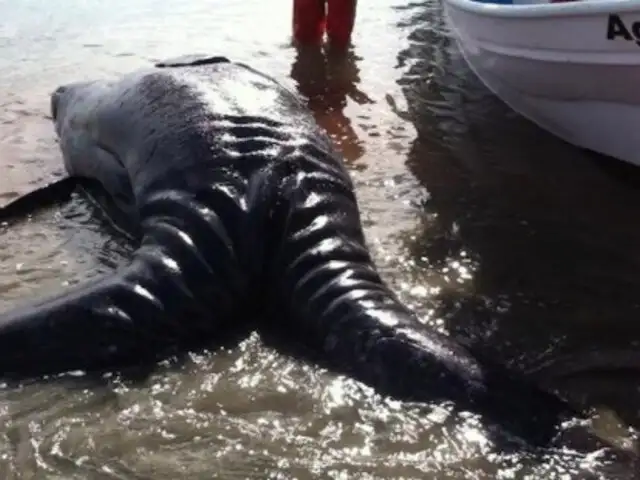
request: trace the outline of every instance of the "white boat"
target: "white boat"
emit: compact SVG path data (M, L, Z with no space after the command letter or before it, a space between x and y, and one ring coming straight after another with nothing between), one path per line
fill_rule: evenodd
M443 0L449 24L454 32L465 59L487 87L514 110L562 139L576 145L640 166L640 0L582 0L560 3L551 3L541 0L512 0L517 3L504 3L469 0Z

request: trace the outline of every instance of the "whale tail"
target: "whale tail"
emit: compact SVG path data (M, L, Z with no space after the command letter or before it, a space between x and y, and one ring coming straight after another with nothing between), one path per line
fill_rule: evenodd
M271 308L278 331L288 331L334 367L355 377L382 393L413 401L454 400L459 406L481 413L535 443L548 443L561 419L576 418L577 412L557 396L540 389L501 367L484 360L450 338L424 325L402 304L381 279L366 247L356 199L347 173L332 154L321 149L296 162L303 167L290 176L279 204L281 208L269 221L282 223L283 238L278 241L279 249L270 257L268 277L279 279L268 296L272 301Z
M235 328L235 319L249 316L238 299L247 293L247 276L239 262L232 242L220 216L189 196L174 192L161 192L144 206L143 240L129 265L110 275L33 304L22 306L0 315L0 373L4 378L13 380L78 370L93 372L147 365L184 352L189 349L207 347ZM205 251L198 249L200 245L208 245ZM228 216L240 217L234 212Z

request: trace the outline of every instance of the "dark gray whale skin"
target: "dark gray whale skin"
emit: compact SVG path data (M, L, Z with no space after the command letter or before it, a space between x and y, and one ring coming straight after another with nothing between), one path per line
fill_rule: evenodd
M366 245L352 182L338 154L298 98L267 75L221 57L191 57L167 62L117 78L62 86L52 96L52 113L68 175L98 181L136 230L141 242L130 263L112 275L0 315L0 375L14 379L76 370L104 371L148 361L158 361L191 348L206 346L225 329L234 328L244 319L257 317L287 338L292 338L336 368L370 385L382 393L413 401L452 400L461 408L473 410L516 428L531 440L546 441L559 420L577 414L566 403L424 325L398 299L379 277Z

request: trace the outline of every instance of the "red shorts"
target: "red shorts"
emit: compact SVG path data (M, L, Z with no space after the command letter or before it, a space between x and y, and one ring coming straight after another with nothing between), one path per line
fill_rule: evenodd
M294 0L293 23L294 39L301 43L317 43L321 42L325 33L331 43L340 46L345 46L349 44L354 26L357 0Z

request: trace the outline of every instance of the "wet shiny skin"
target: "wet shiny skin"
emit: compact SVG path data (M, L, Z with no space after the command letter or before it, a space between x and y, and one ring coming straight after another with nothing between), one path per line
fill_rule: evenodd
M380 279L366 245L352 183L339 156L299 99L269 77L242 65L217 60L207 64L170 66L133 72L116 81L65 86L54 94L52 111L67 169L72 175L92 177L126 206L141 231L141 242L129 266L108 277L53 298L2 314L0 328L0 373L14 377L61 372L67 370L101 370L166 358L185 349L210 345L223 331L236 327L240 319L251 318L316 352L334 368L345 371L385 393L411 400L449 399L517 429L533 440L544 440L560 418L575 415L561 400L524 383L501 368L479 360L466 349L422 325Z

